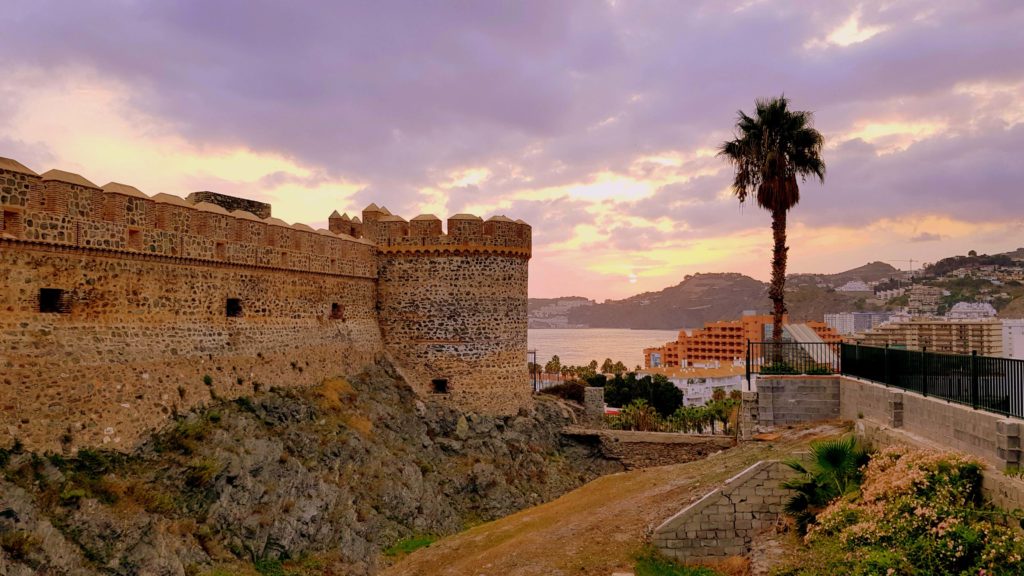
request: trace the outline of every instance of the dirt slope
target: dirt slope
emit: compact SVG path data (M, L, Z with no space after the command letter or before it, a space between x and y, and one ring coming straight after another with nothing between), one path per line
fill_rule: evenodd
M695 462L616 474L599 478L553 501L474 528L415 552L382 573L391 576L462 575L473 576L511 576L544 575L607 576L616 571L628 571L632 566L631 557L642 545L653 528L688 504L758 460L785 457L804 448L812 439L841 433L839 426L821 426L807 430L791 431L775 444L749 443Z

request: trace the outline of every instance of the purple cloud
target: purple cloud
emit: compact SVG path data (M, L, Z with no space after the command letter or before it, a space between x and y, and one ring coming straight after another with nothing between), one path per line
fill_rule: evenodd
M826 151L830 172L824 189L809 184L793 217L796 222L861 225L882 217L936 211L974 221L1009 218L1024 212L1024 196L1016 191L1023 178L1024 126L1003 124L1001 114L1022 104L1023 94L985 102L957 88L972 83L1018 86L1024 83L1024 5L1013 0L978 2L768 2L606 3L585 1L493 3L435 2L284 3L268 0L95 3L13 0L0 15L0 63L59 74L80 66L133 88L133 107L161 117L194 141L239 145L283 155L313 168L316 181L334 176L368 184L355 201L384 203L396 213L415 214L421 189L444 181L451 171L487 165L493 176L478 187L452 191L449 209L471 204L474 197L505 197L517 191L580 182L609 171L643 177L658 168L635 164L641 156L713 146L729 137L737 108L749 110L754 98L786 92L798 108L816 110L818 127L837 139L857 121L875 118L940 121L949 128L900 152L878 155L876 146L860 140L837 141ZM649 218L669 216L691 235L719 234L764 224L716 194L730 181L725 165L717 173L662 187L652 198L615 205L625 214ZM541 241L556 242L577 224L595 222L587 201L562 199L548 202L513 202L507 215L531 221ZM820 43L859 9L861 25L885 28L872 39L842 47ZM719 159L687 157L681 171L714 169ZM7 147L45 155L37 144L0 143ZM0 126L16 104L0 99ZM266 187L289 177L266 178Z

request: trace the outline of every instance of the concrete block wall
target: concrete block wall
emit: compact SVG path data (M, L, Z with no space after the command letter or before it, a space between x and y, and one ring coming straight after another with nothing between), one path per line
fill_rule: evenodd
M865 419L889 428L900 429L940 446L982 458L1002 469L1017 467L1021 465L1021 421L915 393L886 387L876 383L843 377L841 387L841 417L852 420Z
M749 552L753 538L760 532L778 522L784 503L792 493L780 486L782 482L793 477L795 473L781 461L760 461L729 480L720 488L716 489L667 520L654 530L653 543L662 553L681 562L698 563L714 562L727 557L743 555Z
M772 376L757 378L758 421L761 426L775 426L801 422L834 419L840 416L840 391L839 378L835 376Z

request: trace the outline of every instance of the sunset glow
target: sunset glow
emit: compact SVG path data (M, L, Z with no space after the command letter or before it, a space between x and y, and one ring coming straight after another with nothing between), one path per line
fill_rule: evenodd
M0 18L12 32L0 39L0 153L41 172L53 168L77 172L100 185L116 180L151 194L210 190L272 202L275 217L323 228L332 209L355 216L371 201L407 218L429 212L444 218L453 213L503 214L533 225L530 296L621 297L674 284L693 272L736 271L766 280L769 271L770 217L751 202L742 207L730 194L731 168L715 154L721 142L731 137L737 109L750 110L755 98L786 93L796 109L815 111L816 125L826 136L827 182L803 184L801 203L790 213L790 272L835 272L874 260L923 262L958 253L1007 251L1024 245L1024 60L1024 8L1013 3L840 3L716 2L655 7L636 3L521 3L499 15L462 6L406 5L400 26L390 19L394 9L370 4L297 8L287 21L272 6L249 5L229 33L204 35L196 26L212 17L199 2L89 7L71 3L14 1ZM192 50L200 33L203 56ZM138 47L126 54L123 41Z

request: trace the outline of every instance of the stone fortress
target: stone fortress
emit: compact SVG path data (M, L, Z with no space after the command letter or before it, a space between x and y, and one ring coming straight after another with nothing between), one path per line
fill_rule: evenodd
M531 255L531 227L498 215L487 220L463 213L448 218L446 234L438 217L424 214L407 221L371 203L357 218L332 213L327 231L273 219L270 204L199 191L185 198L161 193L151 197L128 185L111 183L101 187L76 174L53 169L40 175L16 161L0 159L0 447L19 439L29 448L54 450L103 444L127 451L145 434L164 425L170 416L216 398L240 397L269 386L308 385L358 369L380 357L388 357L416 391L474 412L512 415L532 400L526 365L528 259Z

